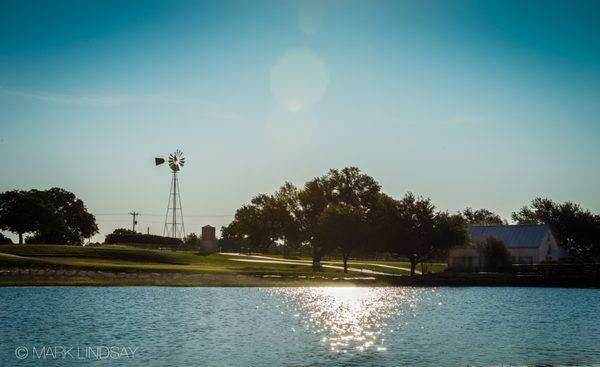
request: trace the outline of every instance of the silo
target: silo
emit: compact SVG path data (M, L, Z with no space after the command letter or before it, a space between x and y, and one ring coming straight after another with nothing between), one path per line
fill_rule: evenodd
M206 241L208 240L212 241L216 239L215 231L215 227L208 225L206 225L202 227L201 239Z

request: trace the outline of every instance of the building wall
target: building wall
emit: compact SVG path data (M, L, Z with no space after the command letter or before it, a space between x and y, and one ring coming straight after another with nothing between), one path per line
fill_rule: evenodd
M511 262L514 264L538 264L544 261L560 261L570 256L567 251L559 247L555 237L551 231L548 231L538 247L506 247L511 256ZM452 249L449 253L449 268L459 270L482 270L485 264L483 256L475 246Z
M450 250L449 257L449 268L457 270L480 270L484 267L483 261L483 257L479 250L474 246L470 247L463 247Z

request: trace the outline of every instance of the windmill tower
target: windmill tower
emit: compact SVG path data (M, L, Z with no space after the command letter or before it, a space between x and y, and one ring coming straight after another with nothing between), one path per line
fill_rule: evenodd
M163 236L177 238L181 238L185 237L185 232L178 179L178 173L184 165L185 161L183 154L180 150L175 150L177 151L170 155L167 161L172 172L172 178L168 203L163 232ZM164 158L155 158L155 162L156 166L166 163Z

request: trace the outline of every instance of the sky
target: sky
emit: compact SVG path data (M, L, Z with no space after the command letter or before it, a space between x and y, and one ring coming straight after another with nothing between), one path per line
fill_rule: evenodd
M154 167L154 160L181 148L187 161L179 176L186 232L199 232L202 225L222 226L230 222L236 209L258 194L273 192L287 180L299 186L333 168L356 166L379 181L383 191L398 199L409 191L432 199L439 209L453 212L468 207L492 209L505 218L537 196L574 201L600 213L600 3L593 1L163 1L2 1L0 8L0 190L62 187L75 193L96 216L101 232L91 240L100 241L115 228L131 226L131 211L141 212L136 229L162 235L171 177L167 166Z

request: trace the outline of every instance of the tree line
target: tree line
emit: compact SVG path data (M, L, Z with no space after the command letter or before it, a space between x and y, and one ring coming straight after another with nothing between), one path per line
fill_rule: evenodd
M98 228L94 215L89 213L82 200L78 199L74 194L61 188L52 188L47 190L16 190L0 193L0 229L17 234L19 238L19 244L23 243L25 234L32 234L24 241L28 243L38 243L76 245L81 245L85 239L90 237L98 232ZM2 242L10 242L7 238Z
M386 253L407 259L411 265L411 275L419 263L446 256L450 248L468 244L470 240L466 230L468 225L494 225L507 224L506 220L490 210L468 208L458 213L437 210L430 199L408 193L400 199L394 199L381 191L381 187L373 178L354 167L347 167L340 170L333 169L323 176L311 179L301 189L288 182L273 194L260 194L237 210L231 224L222 227L222 240L226 243L234 243L254 251L266 251L280 247L285 255L307 252L312 255L313 269L318 270L323 256L330 255L341 256L346 272L349 256L372 256L377 253ZM582 259L591 260L598 257L600 248L600 217L571 202L559 204L547 199L536 199L529 205L512 214L512 219L519 224L534 223L549 223L560 245Z

